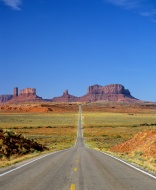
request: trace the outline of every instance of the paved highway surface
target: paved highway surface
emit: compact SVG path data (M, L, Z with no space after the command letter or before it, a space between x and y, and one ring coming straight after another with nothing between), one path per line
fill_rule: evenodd
M140 172L123 163L100 152L86 148L83 143L83 139L81 129L81 106L79 109L79 115L78 130L77 141L75 147L69 149L54 153L48 155L29 164L20 166L20 169L13 166L11 171L7 168L1 172L0 177L0 190L156 190L156 179Z

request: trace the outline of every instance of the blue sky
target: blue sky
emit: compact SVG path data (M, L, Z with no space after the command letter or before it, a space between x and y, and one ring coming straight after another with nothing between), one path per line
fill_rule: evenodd
M133 96L142 100L156 101L156 79L155 75L156 65L156 2L151 0L56 0L0 0L0 94L11 94L14 87L21 89L28 87L36 88L38 95L44 98L50 98L61 95L66 88L71 95L80 96L85 94L89 85L97 84L104 85L117 83L122 84L131 91Z

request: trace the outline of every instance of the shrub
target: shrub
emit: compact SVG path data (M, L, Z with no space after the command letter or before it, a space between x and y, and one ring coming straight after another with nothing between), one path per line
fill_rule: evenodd
M136 156L142 156L143 154L143 152L139 151L137 151L133 154Z

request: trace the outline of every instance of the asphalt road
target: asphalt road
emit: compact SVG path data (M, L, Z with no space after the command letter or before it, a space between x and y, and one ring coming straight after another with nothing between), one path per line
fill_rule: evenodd
M0 190L156 190L156 179L136 170L129 166L123 163L100 152L86 148L83 143L83 139L81 129L81 106L79 109L79 113L78 132L76 145L72 148L51 154L30 163L19 168L12 166L12 170L10 173L10 168L6 168L1 171L0 169Z

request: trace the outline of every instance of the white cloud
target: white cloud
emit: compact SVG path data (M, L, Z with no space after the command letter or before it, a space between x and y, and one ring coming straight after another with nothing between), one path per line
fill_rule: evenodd
M105 2L110 3L114 5L123 7L127 9L132 9L137 8L139 4L139 0L105 0Z
M156 23L156 19L151 19L152 22Z
M156 9L153 10L144 12L140 12L140 15L143 16L148 17L152 17L156 15Z
M20 10L20 5L22 4L22 0L2 0L6 5L11 7L12 9L16 10Z
M156 9L153 10L144 12L140 12L140 15L145 17L149 19L151 21L155 23L156 23Z
M152 0L104 0L104 2L109 3L115 6L118 6L122 8L131 10L135 10L135 13L139 14L141 16L145 17L153 22L156 22L156 10L155 5Z

